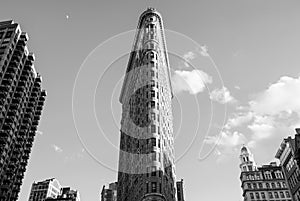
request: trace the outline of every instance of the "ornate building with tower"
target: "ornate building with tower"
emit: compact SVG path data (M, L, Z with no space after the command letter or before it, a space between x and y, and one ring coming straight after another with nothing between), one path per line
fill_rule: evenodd
M19 25L11 20L9 21L0 22L0 201L13 201L17 200L33 143L36 134L44 103L46 94L41 85L42 80L40 75L36 71L33 64L35 59L33 53L30 53L27 47L28 37L26 33L22 32Z
M292 201L290 190L288 188L281 166L278 166L275 162L271 162L269 165L265 165L257 167L255 163L254 158L249 149L245 146L241 147L240 160L240 165L241 173L240 178L241 182L241 186L243 193L244 201L257 201L261 200L268 201L281 201L283 200L288 201Z
M117 201L131 201L135 200L144 201L173 201L177 200L174 155L173 119L172 112L172 89L170 77L170 70L162 18L160 14L154 8L149 8L140 16L134 41L133 48L130 55L128 64L120 97L120 101L122 105L122 113L120 143Z

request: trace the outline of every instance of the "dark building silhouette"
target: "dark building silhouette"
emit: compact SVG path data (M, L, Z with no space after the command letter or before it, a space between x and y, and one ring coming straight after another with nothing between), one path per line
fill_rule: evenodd
M177 201L184 201L184 192L183 179L180 180L182 181L178 181L176 182L177 190Z
M165 39L163 23L161 15L154 8L149 8L140 16L134 43L130 56L120 97L120 101L122 105L122 114L120 143L119 162L118 185L118 201L133 201L137 200L142 201L173 201L177 200L175 170L172 102L173 93L170 78L170 70Z
M288 201L292 201L291 193L287 186L285 177L282 170L281 166L277 165L276 162L272 162L268 165L264 165L257 167L255 163L254 158L249 149L245 145L241 149L240 159L241 163L240 165L241 173L240 177L241 183L241 187L243 191L243 195L244 201L281 201L283 200Z
M21 32L19 24L9 21L0 22L0 201L13 201L17 200L31 150L34 139L37 129L45 99L46 93L41 87L41 76L35 70L33 63L35 59L34 55L28 51L27 45L28 37L27 33Z
M289 188L292 194L294 201L300 201L300 169L296 159L297 157L297 150L296 145L297 133L294 139L289 136L283 140L277 152L275 157L279 159L285 176L288 183Z
M117 182L113 182L115 183L110 183L108 187L109 188L105 188L105 184L103 187L101 193L101 201L117 201Z

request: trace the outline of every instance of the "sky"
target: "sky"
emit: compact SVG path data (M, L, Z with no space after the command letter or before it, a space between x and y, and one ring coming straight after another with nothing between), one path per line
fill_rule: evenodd
M22 30L29 34L28 48L36 55L35 67L43 78L43 86L47 91L47 100L32 151L20 194L20 201L28 200L31 183L54 177L58 179L63 186L69 186L79 191L83 201L99 200L102 186L115 181L117 177L119 134L121 107L118 99L136 28L140 14L148 7L155 7L163 16L174 92L173 105L175 138L176 172L177 180L184 179L186 201L243 200L240 185L239 155L242 144L248 145L253 153L258 165L266 164L273 160L283 138L294 135L294 129L300 125L300 59L299 55L300 49L300 2L296 0L226 0L214 0L160 1L156 0L98 1L55 0L49 1L0 1L0 20L12 19L21 25Z

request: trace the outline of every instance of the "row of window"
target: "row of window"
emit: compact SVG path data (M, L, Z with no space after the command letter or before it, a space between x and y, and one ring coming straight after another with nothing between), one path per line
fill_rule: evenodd
M280 196L280 198L289 198L291 197L289 192L287 191L283 192L283 191L278 192L280 193L276 192L268 192L268 197L272 199L273 198L279 198L279 194ZM258 193L260 192L252 193L251 191L250 196L250 198L253 199L265 199L266 197L266 196L265 192L262 192Z
M258 183L247 183L247 188L250 189L257 189L268 188L269 190L270 186L272 188L286 188L286 183L284 182L278 182L275 184L274 182L270 183L264 183L260 182Z
M293 188L299 183L299 179L298 179L300 175L299 176L299 172L297 168L291 175L288 179L289 182L292 188Z
M284 178L282 172L278 170L277 171L273 173L273 174L269 171L264 172L264 177L267 179L282 179ZM258 172L256 173L251 173L246 175L245 178L247 180L259 180L263 179L262 174Z

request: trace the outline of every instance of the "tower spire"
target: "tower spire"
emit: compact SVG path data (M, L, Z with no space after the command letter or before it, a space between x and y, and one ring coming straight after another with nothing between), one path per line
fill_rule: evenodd
M253 154L252 154L247 146L243 145L241 149L240 158L241 163L240 164L240 168L242 172L245 171L255 171L257 168L256 164L254 160Z

